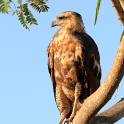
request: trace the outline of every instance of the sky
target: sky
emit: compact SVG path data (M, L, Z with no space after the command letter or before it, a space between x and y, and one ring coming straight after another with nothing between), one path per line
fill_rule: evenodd
M114 7L112 7L111 1L102 1L98 18L96 26L94 26L94 21L95 9L97 0L91 1L78 0L78 2L70 0L61 0L63 1L53 0L55 1L50 0L48 4L50 8L48 12L44 13L37 13L33 11L34 15L38 22L38 26L32 25L29 31L22 27L16 15L12 16L11 14L4 15L0 13L0 124L57 124L60 118L60 115L55 102L53 92L52 83L48 72L47 63L47 55L46 50L49 43L51 39L55 33L60 27L50 28L51 23L58 14L65 11L74 11L80 13L82 16L86 31L95 41L99 49L101 59L102 75L101 83L103 82L113 62L120 41L120 37L123 30L123 27L120 21L118 19ZM100 111L101 112L112 106L122 98L124 97L123 90L124 84L124 80L122 80L117 91L116 89L115 93L111 99ZM124 119L122 119L116 123L120 124L124 123Z

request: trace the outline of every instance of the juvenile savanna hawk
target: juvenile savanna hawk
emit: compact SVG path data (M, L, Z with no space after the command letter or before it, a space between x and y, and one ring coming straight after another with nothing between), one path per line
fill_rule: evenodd
M47 49L48 57L48 68L52 82L53 86L55 100L61 116L60 120L57 124L62 124L65 118L67 123L73 119L76 114L76 113L80 108L84 100L99 88L100 84L101 75L100 58L97 46L94 41L85 31L85 30L81 15L75 12L69 11L62 13L58 15L52 23L51 25L52 27L57 26L61 26L61 27L56 33L53 37Z

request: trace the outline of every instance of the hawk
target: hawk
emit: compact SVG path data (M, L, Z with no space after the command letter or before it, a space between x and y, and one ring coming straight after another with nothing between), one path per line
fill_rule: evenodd
M62 123L66 117L66 122L72 121L72 120L76 114L76 112L80 109L81 105L85 99L93 93L99 88L100 84L101 75L100 58L99 52L96 44L92 38L85 32L85 30L81 15L75 12L71 11L67 11L58 15L53 22L52 21L51 27L57 26L61 26L61 27L56 33L53 37L47 49L48 57L48 68L51 80L52 80L54 95L57 106L60 112L60 116L61 116L60 120L58 124L62 124Z

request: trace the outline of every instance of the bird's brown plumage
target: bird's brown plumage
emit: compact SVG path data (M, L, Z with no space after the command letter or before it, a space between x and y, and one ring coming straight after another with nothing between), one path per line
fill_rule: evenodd
M52 39L49 45L47 50L48 54L48 67L50 75L53 85L54 95L58 109L59 109L61 117L59 124L62 124L63 120L67 117L67 121L72 120L78 110L79 110L80 106L87 97L97 90L100 84L101 75L100 58L97 46L93 40L85 31L81 16L77 12L68 11L62 13L58 15L54 21L53 21L51 26L61 26L61 27L56 33Z

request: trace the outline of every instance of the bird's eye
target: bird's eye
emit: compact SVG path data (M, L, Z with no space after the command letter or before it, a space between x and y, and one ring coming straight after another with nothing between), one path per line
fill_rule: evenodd
M61 20L66 17L62 16L58 18Z

